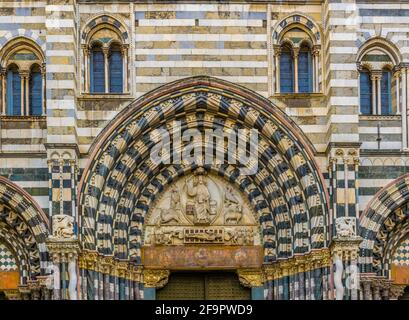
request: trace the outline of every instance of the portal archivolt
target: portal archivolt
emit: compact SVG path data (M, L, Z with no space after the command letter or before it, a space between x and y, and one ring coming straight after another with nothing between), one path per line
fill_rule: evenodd
M229 127L256 128L259 132L259 170L254 176L240 176L236 166L226 164L205 166L205 170L225 179L236 186L250 202L260 224L266 262L290 257L294 254L307 253L311 250L326 247L328 238L326 233L327 213L325 190L317 167L312 159L311 148L295 124L269 101L246 89L220 80L202 77L195 77L166 85L137 100L120 113L99 136L93 148L92 160L84 173L80 191L80 207L83 245L86 249L140 263L141 236L145 217L153 202L168 184L180 177L192 173L199 164L181 165L153 164L148 155L154 143L149 134L155 129L164 127L173 120L179 120L184 128L212 129L216 126Z

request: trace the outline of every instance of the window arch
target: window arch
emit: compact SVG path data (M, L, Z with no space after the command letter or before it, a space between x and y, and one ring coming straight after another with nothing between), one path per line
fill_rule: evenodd
M45 77L44 56L40 48L31 40L23 37L19 37L6 44L0 52L0 62L2 70L0 75L1 105L0 111L2 115L17 116L38 116L45 115Z
M278 93L307 93L320 92L322 85L320 78L320 56L321 38L319 29L311 19L301 14L294 14L285 18L278 23L274 29L273 34L274 61L275 75L275 84L273 90ZM292 72L291 79L289 79L290 71ZM289 58L289 49L290 50L291 62Z
M127 63L128 59L128 34L122 23L107 14L93 19L87 24L83 31L82 38L83 59L84 71L83 92L95 94L116 94L128 92L128 79L127 74L128 67Z

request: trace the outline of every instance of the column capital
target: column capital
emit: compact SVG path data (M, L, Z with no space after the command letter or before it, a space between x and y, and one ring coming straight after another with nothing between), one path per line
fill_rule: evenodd
M263 275L261 270L259 269L238 269L237 272L239 279L240 283L245 287L258 287L262 286L263 282Z
M156 288L161 288L165 286L167 284L170 273L170 271L169 270L161 269L144 269L143 272L143 279L144 285L145 287Z
M274 45L273 48L274 56L280 56L281 54L281 46L279 45Z

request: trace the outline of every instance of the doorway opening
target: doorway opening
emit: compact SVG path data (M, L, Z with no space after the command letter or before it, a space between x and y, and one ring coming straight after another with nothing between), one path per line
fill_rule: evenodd
M245 287L240 284L237 274L233 272L218 272L179 272L171 273L169 280L166 286L157 290L156 297L157 300L251 300L251 289Z

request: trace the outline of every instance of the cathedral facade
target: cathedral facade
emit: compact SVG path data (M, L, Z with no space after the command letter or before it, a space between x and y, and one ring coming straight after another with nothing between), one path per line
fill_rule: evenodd
M22 1L2 0L0 4L0 298L46 300L222 299L303 300L392 300L408 296L409 280L409 1L325 0L192 1L62 0Z

